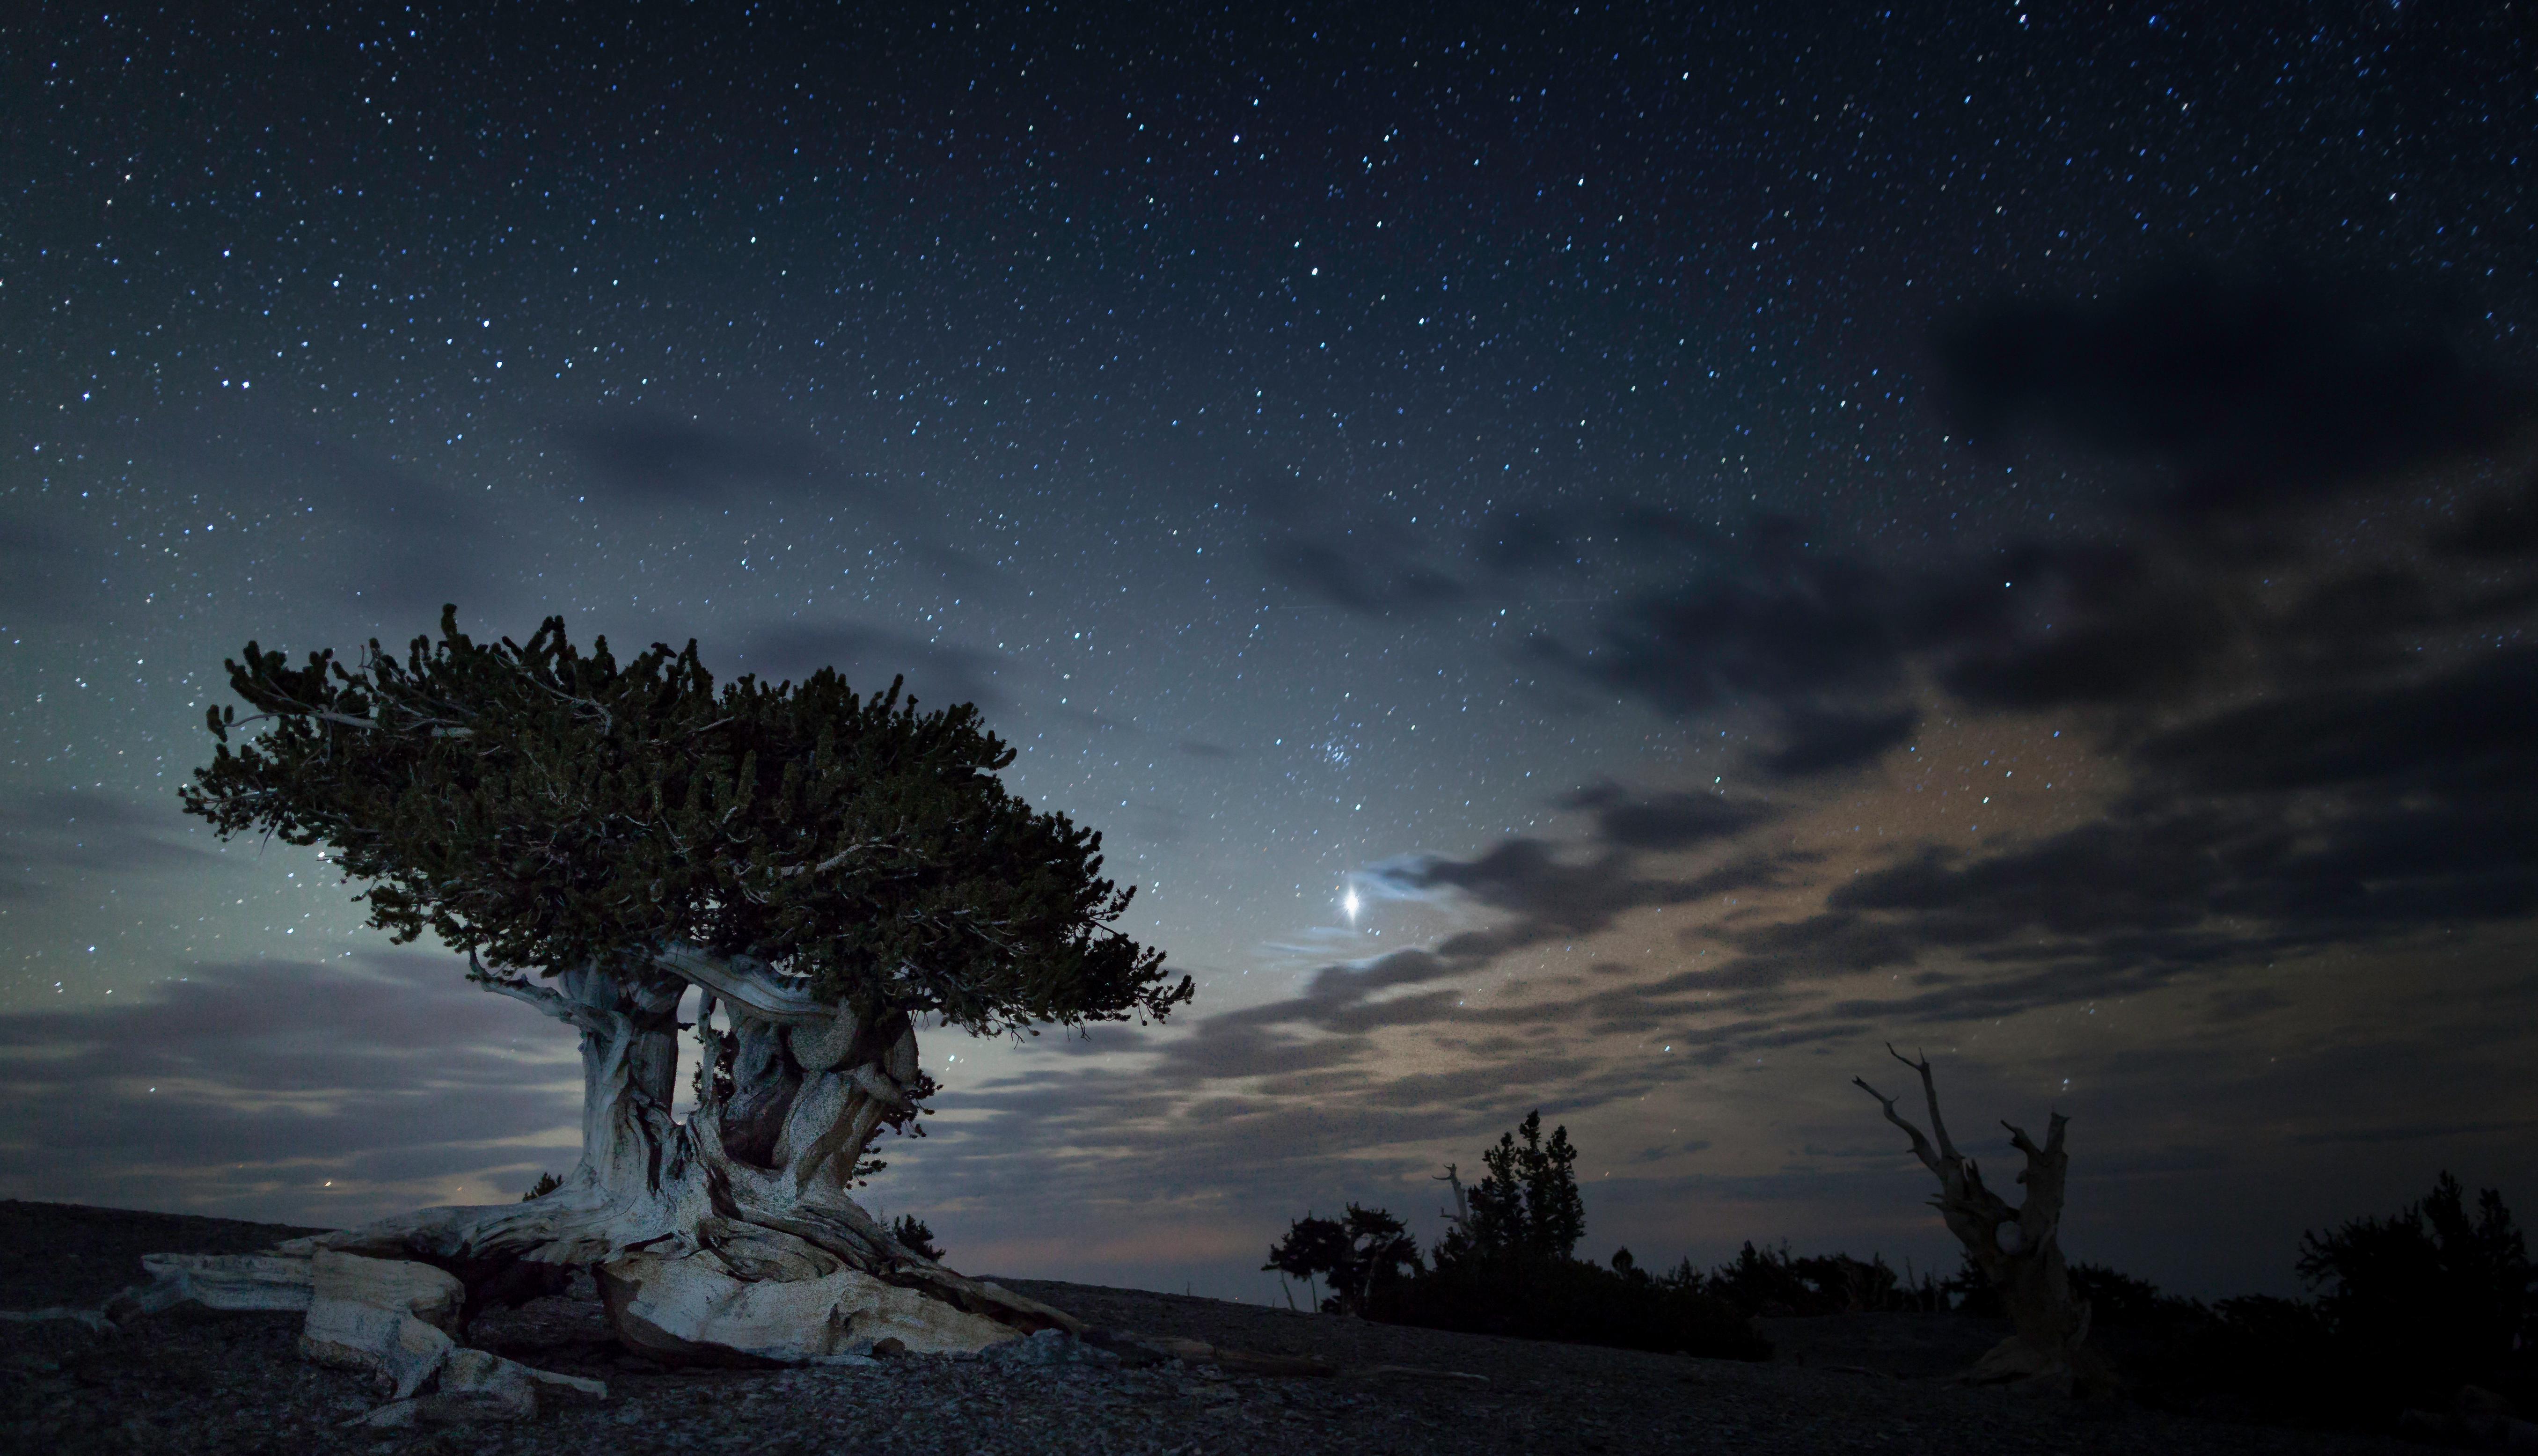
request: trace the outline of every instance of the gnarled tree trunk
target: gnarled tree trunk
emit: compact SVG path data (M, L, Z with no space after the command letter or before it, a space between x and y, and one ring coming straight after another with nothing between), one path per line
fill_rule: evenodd
M1890 1054L1916 1070L1922 1082L1935 1142L1895 1110L1895 1101L1859 1078L1853 1081L1880 1101L1886 1118L1909 1135L1915 1156L1938 1177L1942 1194L1931 1202L1990 1285L2000 1291L2016 1333L1984 1355L1963 1377L1974 1383L2014 1383L2066 1393L2103 1394L2113 1388L2113 1369L2086 1343L2091 1308L2072 1296L2058 1236L2068 1160L2063 1149L2066 1116L2051 1113L2046 1141L2039 1149L2021 1128L2003 1122L2028 1163L2018 1177L2029 1196L2016 1208L1984 1186L1976 1163L1958 1153L1944 1125L1928 1061L1905 1058L1889 1045Z
M440 1207L282 1245L252 1270L238 1260L184 1259L152 1266L163 1287L143 1307L189 1297L232 1307L310 1306L312 1330L330 1307L329 1277L364 1313L380 1280L364 1261L404 1261L445 1271L464 1291L456 1312L433 1320L460 1337L476 1312L561 1290L577 1269L594 1274L618 1337L631 1348L673 1361L800 1363L855 1357L886 1338L914 1353L972 1351L1047 1328L1085 1333L1070 1315L949 1270L903 1246L847 1195L855 1171L878 1129L909 1120L931 1086L919 1068L914 1024L902 1013L862 1022L850 1008L814 1000L799 981L755 962L672 944L640 965L570 967L547 984L475 966L473 979L579 1027L584 1087L581 1156L553 1192L520 1204ZM416 1388L411 1350L439 1348L401 1305L369 1323L327 1314L328 1329L376 1328L385 1344L374 1365L406 1394ZM699 1106L686 1120L672 1117L679 1003L691 984L701 990ZM308 1276L306 1259L356 1255L339 1276ZM343 1337L332 1335L319 1357L343 1361Z

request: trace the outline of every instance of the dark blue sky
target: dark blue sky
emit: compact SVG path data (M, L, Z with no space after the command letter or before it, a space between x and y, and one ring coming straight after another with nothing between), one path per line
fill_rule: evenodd
M820 8L279 6L216 19L48 6L0 27L0 845L2 1193L326 1222L515 1191L567 1154L574 1079L562 1033L465 986L445 949L389 946L309 851L218 843L174 808L240 647L403 644L454 600L471 634L523 638L550 613L621 651L693 637L715 672L797 678L819 666L984 707L1024 796L1104 829L1136 922L1201 989L1169 1028L1017 1047L929 1039L941 1113L870 1193L933 1223L963 1268L1262 1292L1258 1248L1307 1207L1385 1203L1433 1232L1431 1173L1539 1106L1586 1148L1590 1245L1711 1261L1748 1236L1952 1260L1914 1166L1847 1079L1927 1045L1962 1127L2073 1113L2072 1251L2202 1292L2287 1288L2298 1231L2420 1195L2439 1168L2530 1198L2538 691L2530 181L2538 33L2524 7L2328 4L2071 11L1993 6L1434 8L958 7L862 23Z

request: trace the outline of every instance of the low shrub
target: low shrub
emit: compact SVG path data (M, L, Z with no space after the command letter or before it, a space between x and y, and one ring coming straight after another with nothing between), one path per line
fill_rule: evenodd
M1570 1258L1457 1259L1373 1291L1366 1307L1369 1319L1447 1330L1750 1360L1768 1360L1771 1348L1737 1307L1692 1285Z
M1775 1248L1759 1248L1749 1240L1742 1246L1736 1259L1700 1278L1700 1288L1753 1317L1809 1316L1840 1313L1933 1311L1949 1308L1944 1286L1928 1275L1908 1285L1879 1255L1864 1263L1844 1253L1793 1258L1785 1241ZM1688 1265L1674 1278L1691 1278Z

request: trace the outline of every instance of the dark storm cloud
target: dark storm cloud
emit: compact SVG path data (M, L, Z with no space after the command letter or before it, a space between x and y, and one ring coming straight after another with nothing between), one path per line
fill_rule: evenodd
M904 693L916 695L929 711L968 701L991 712L1011 701L1005 688L996 681L1010 660L991 650L916 636L884 628L852 623L784 623L760 627L749 634L737 659L739 670L757 675L762 682L803 681L824 667L835 667L854 691L867 695L888 689L894 677L905 675Z
M572 1123L579 1086L569 1061L531 1064L521 1053L568 1050L571 1033L522 1006L472 987L454 959L392 951L362 957L360 966L273 961L197 967L132 997L79 1010L15 1017L0 1025L0 1104L11 1132L0 1140L13 1170L55 1194L110 1202L181 1200L262 1180L274 1164L304 1163L335 1177L408 1178L535 1158L490 1145ZM317 1179L289 1172L296 1186Z
M720 499L736 488L764 485L794 493L816 484L838 485L846 474L819 450L787 430L766 430L744 433L662 417L587 420L563 427L559 431L611 504L699 504Z
M2447 321L2371 287L2287 279L2228 279L2206 269L2180 269L2141 281L2099 302L2010 299L1979 308L1940 330L1937 350L1965 424L1979 436L2040 427L2113 454L2154 459L2177 471L2177 490L2160 504L2189 519L2307 503L2351 483L2495 443L2529 404L2528 394L2471 356Z
M2471 1120L2464 1121L2413 1122L2368 1129L2346 1129L2291 1135L2290 1142L2312 1146L2383 1143L2420 1144L2460 1137L2501 1135L2508 1137L2525 1137L2538 1130L2538 1118L2508 1121Z

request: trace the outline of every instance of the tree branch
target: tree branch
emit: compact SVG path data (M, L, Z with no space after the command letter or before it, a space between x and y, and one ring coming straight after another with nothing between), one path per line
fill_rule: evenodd
M1907 1134L1911 1141L1913 1153L1919 1160L1945 1180L1946 1171L1939 1154L1921 1130L1898 1113L1895 1106L1897 1098L1881 1093L1862 1078L1854 1077L1854 1084L1880 1101L1885 1118Z
M468 976L470 980L489 989L528 1004L545 1014L598 1035L610 1036L624 1028L617 1024L623 1020L571 1000L551 989L519 977L501 975L485 968L472 947L468 954L471 969Z
M848 1075L853 1084L874 1099L898 1110L912 1110L913 1103L902 1089L879 1068L868 1063L855 1067Z
M1940 1109L1931 1069L1925 1056L1918 1061L1904 1057L1888 1042L1888 1050L1896 1059L1916 1070L1923 1086L1932 1123L1932 1132L1942 1156L1952 1161L1963 1161L1962 1156L1954 1146L1945 1128Z
M698 986L708 989L725 1002L761 1020L790 1025L815 1026L835 1024L836 1005L814 998L803 978L787 977L763 962L742 956L720 957L688 942L668 942L652 953L650 963Z

